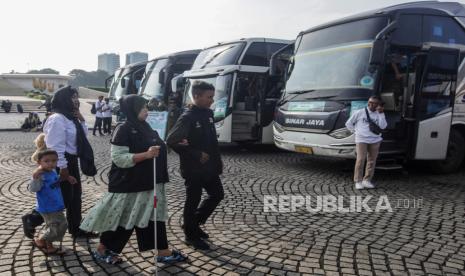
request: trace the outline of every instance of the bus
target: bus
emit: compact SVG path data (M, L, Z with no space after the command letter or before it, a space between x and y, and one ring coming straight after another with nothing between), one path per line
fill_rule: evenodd
M139 95L145 98L148 102L149 111L168 111L167 131L173 126L181 112L182 108L182 104L183 88L182 84L176 86L177 81L181 80L181 77L184 71L191 69L195 59L200 52L200 50L189 50L191 51L186 51L174 53L158 57L148 62L146 66L139 91ZM172 85L173 79L176 88L173 92Z
M353 111L365 107L370 96L377 95L385 102L385 113L388 124L380 150L380 156L403 163L412 160L427 160L434 172L448 173L459 169L465 157L465 71L463 59L465 52L465 7L460 3L428 1L402 4L363 13L308 29L297 36L287 68L284 73L285 83L282 96L277 105L273 126L274 144L281 149L320 156L328 156L354 159L356 155L354 135L345 128L345 123ZM273 65L269 73L276 74ZM271 64L279 55L279 51L272 59Z
M274 53L293 42L289 40L263 38L245 38L237 40L221 43L205 49L196 58L191 70L184 72L183 77L186 83L182 106L192 103L191 86L192 82L199 80L215 85L215 93L214 102L211 108L214 112L214 119L219 143L273 143L272 122L275 105L280 97L280 93L283 83L279 77L272 77L269 73L269 65L271 57Z
M106 80L105 85L107 89L109 80L111 80L110 88L108 93L108 97L113 108L113 112L117 117L117 121L120 121L121 117L119 106L119 100L123 95L137 94L144 74L147 61L143 62L140 62L127 65L116 70L113 76L111 76Z

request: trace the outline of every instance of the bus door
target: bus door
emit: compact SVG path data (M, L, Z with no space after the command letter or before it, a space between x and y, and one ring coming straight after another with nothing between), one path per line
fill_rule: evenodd
M454 102L460 50L454 48L429 46L423 67L420 73L419 82L416 86L414 98L414 109L415 125L413 137L414 141L412 149L413 159L420 160L442 160L446 158L452 119L453 106Z

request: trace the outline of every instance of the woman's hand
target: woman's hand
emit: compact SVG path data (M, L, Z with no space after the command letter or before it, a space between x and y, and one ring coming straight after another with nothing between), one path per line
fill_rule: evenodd
M74 117L78 119L78 120L82 122L86 120L84 118L83 116L79 110L75 110L74 113Z
M151 159L155 157L158 157L159 155L160 150L160 146L152 146L145 152L146 156L146 159Z
M70 177L69 175L67 180L70 184L74 185L77 184L77 179L74 177L70 175Z
M69 177L70 177L69 172L67 168L61 168L60 171L59 175L60 177L60 181L68 181Z

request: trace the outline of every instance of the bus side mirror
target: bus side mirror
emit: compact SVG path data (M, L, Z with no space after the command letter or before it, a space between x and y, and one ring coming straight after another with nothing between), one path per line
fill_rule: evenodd
M384 63L387 41L390 40L390 36L397 28L397 21L393 21L379 32L376 36L375 38L370 56L369 64L372 65L381 65Z
M112 81L115 76L113 75L109 76L105 81L105 90L107 90L108 92L109 87L109 83Z
M165 80L165 74L164 70L160 70L158 80L159 83L163 85Z
M175 77L171 80L171 83L172 93L181 92L183 92L185 84L185 78L181 75L179 75Z
M121 79L121 87L124 88L126 87L126 81L124 77L122 78Z
M378 39L374 41L372 50L370 56L369 64L372 65L380 65L384 62L385 50L385 40L383 39Z
M270 59L270 64L269 75L272 77L278 77L283 75L285 71L285 69L290 60L293 53L294 46L294 42L283 47L274 53L272 55Z

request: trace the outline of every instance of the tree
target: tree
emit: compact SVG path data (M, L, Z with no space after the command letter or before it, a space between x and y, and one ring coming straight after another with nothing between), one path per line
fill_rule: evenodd
M70 75L74 76L74 79L70 81L70 85L78 87L78 86L95 87L104 87L105 85L105 81L109 76L109 74L105 71L100 70L96 71L92 71L90 72L80 69L74 69L69 72L69 76Z
M59 74L59 71L53 70L55 69L47 68L43 68L45 69L35 70L31 70L26 73L30 74Z

